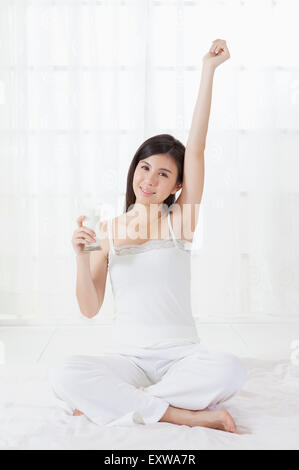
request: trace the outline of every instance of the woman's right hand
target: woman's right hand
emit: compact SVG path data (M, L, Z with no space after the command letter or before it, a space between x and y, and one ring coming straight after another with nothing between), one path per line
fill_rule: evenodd
M85 253L83 250L85 244L95 243L96 241L95 236L96 238L96 233L91 229L87 227L83 226L83 219L87 216L80 216L77 220L78 228L74 230L72 240L72 244L76 255L82 254L87 254L91 253L87 251Z

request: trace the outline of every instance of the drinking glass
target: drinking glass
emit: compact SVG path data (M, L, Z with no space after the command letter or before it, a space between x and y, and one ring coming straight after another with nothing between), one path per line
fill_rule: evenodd
M96 203L88 202L82 203L82 201L77 205L77 209L79 213L78 215L84 215L85 217L82 222L82 225L93 230L96 234L95 238L97 242L89 244L84 244L83 252L90 251L103 250L100 243L99 230L99 226L101 218L101 203Z

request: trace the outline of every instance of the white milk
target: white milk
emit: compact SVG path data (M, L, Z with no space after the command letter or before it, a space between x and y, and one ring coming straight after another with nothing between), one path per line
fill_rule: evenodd
M100 244L99 231L100 216L96 210L94 209L90 209L92 210L88 210L82 215L86 215L85 216L82 223L85 227L92 229L96 234L96 242L91 244L88 244L84 245L83 251L90 251L101 250L102 248Z

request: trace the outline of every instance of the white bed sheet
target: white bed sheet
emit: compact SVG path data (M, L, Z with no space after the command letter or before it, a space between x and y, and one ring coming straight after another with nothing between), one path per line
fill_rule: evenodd
M290 361L265 361L249 358L241 358L248 370L248 378L241 392L220 407L228 410L236 420L238 434L200 427L191 427L159 422L151 425L115 426L98 426L84 416L73 417L71 408L53 395L47 379L49 366L40 364L29 366L0 366L0 449L110 449L199 449L299 449L299 366L292 365Z

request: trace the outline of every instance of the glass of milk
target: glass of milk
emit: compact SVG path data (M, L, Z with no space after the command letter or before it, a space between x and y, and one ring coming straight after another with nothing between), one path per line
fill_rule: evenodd
M99 231L99 225L101 217L101 205L99 204L94 206L87 208L86 207L83 213L81 214L85 216L85 217L82 222L83 226L84 226L93 230L96 234L96 242L94 243L85 244L83 250L84 251L89 251L102 250L102 248L100 244Z

